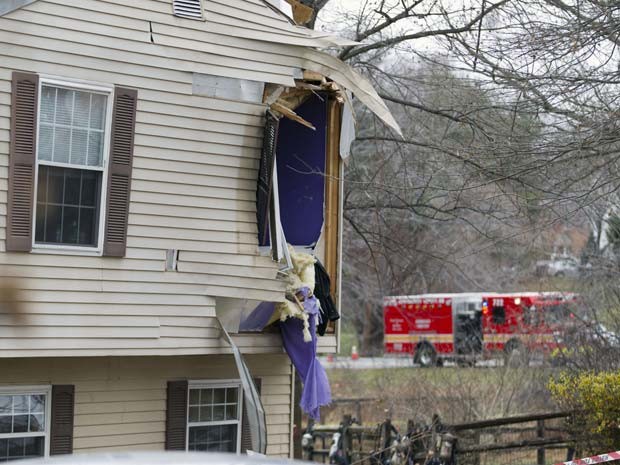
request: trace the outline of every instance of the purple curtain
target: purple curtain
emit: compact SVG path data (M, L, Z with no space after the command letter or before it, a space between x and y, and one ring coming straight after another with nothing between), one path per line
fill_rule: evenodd
M296 318L289 318L284 322L280 323L281 332L284 346L303 383L300 405L303 411L317 421L320 417L320 407L331 403L331 392L329 382L325 371L316 356L317 346L316 324L319 308L319 301L313 296L304 300L304 308L309 317L310 333L313 339L309 342L305 342L303 336L303 320ZM302 288L302 292L306 297L309 293L309 288Z
M270 320L275 310L275 302L262 302L244 319L240 322L239 331L262 331Z

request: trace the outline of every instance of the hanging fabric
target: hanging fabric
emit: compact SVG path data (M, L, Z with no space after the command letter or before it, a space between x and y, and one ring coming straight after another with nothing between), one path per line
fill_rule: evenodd
M319 312L319 303L316 297L312 296L309 288L305 287L299 290L304 299L303 304L305 312L308 314L309 332L311 340L307 342L300 335L305 331L304 320L297 318L289 318L279 324L285 349L303 383L300 405L303 411L316 420L320 420L320 407L329 404L331 400L331 392L329 382L325 370L317 358L317 345L316 324Z

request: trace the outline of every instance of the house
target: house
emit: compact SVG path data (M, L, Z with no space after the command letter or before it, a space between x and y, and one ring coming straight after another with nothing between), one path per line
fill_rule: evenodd
M240 451L251 447L251 430L244 411L244 385L221 327L263 302L284 302L285 285L278 275L288 266L285 241L314 252L332 277L334 297L338 298L340 230L341 129L346 88L395 129L391 115L371 86L346 65L319 49L351 43L294 25L282 1L241 0L0 0L0 461L33 456L99 451L176 449ZM295 374L277 331L245 333L232 329L232 342L241 350L265 411L268 455L290 457ZM289 163L269 162L269 141L287 146ZM320 339L320 351L336 350L337 330ZM298 161L309 183L285 170ZM257 196L258 178L266 182L267 192ZM270 107L281 125L265 120ZM309 162L303 154L310 151L319 157ZM308 223L297 229L300 212Z

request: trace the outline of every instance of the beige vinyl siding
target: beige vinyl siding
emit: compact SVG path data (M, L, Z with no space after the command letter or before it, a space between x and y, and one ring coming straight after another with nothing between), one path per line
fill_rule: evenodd
M3 374L0 385L75 384L75 398L74 453L136 450L163 450L165 441L166 389L168 380L183 379L207 380L218 379L238 379L232 356L204 356L158 357L41 358L0 360L0 370ZM291 405L291 363L285 355L248 355L246 359L252 375L261 379L261 396L266 413L269 455L288 457L290 445Z
M0 357L72 355L146 355L223 353L228 350L220 340L215 317L215 296L281 302L285 285L276 279L277 266L257 251L255 193L265 107L254 103L192 96L192 72L197 72L290 85L302 62L303 48L275 42L284 33L289 43L310 44L306 33L260 2L243 0L206 2L206 22L173 17L170 0L138 0L132 3L116 0L41 0L0 18L0 279L11 278L20 291L25 320L7 330L0 328ZM126 257L121 259L44 253L5 253L7 182L11 76L14 69L139 89L134 159ZM281 352L279 336L240 336L244 352ZM165 250L179 249L178 272L164 272ZM91 316L96 322L78 319L83 316Z

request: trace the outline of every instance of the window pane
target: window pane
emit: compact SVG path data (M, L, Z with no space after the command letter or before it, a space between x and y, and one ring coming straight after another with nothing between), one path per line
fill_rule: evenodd
M223 405L215 405L213 408L213 420L216 421L221 421L225 419L225 406Z
M0 415L5 414L11 414L12 412L12 396L8 395L1 395L0 398Z
M206 428L196 427L191 427L189 433L188 450L193 451L207 451Z
M202 405L211 404L213 403L213 390L211 389L201 389L200 402Z
M59 127L55 127L54 148L52 160L59 163L69 163L69 159L71 139L71 128Z
M107 105L107 96L99 94L91 94L92 96L91 108L90 123L90 127L94 129L98 129L103 130L105 125L105 113Z
M238 388L228 388L226 394L226 402L229 403L236 403L238 399L237 396Z
M200 421L199 416L199 407L189 407L189 422L196 422Z
M33 395L31 396L30 397L30 412L33 413L40 413L44 412L45 404L45 396L41 395Z
M52 126L41 125L39 130L38 153L38 159L41 160L51 161L52 159L54 130Z
M226 420L234 420L238 419L237 416L237 404L228 404L226 407Z
M86 164L89 166L102 166L103 142L103 133L98 132L94 131L90 131L89 134L88 150L88 154Z
M78 244L78 236L79 208L76 207L64 206L63 210L62 229L62 242L68 244Z
M45 395L34 395L16 394L0 396L1 413L0 418L0 434L8 434L19 435L19 433L38 433L44 431L44 416ZM23 437L0 438L0 462L28 457L42 456L44 452L45 437ZM28 413L33 411L38 413Z
M71 153L70 164L84 165L86 163L88 140L88 131L80 129L72 129L71 149Z
M80 205L85 206L96 207L99 188L99 173L92 171L82 171L82 175L81 200Z
M87 128L89 124L90 104L90 93L79 91L75 91L75 104L73 118L73 126L83 127Z
M44 418L43 414L39 414L35 415L30 415L29 418L29 431L32 432L41 432L45 430L44 423Z
M24 451L25 442L23 438L15 438L9 439L8 446L8 455L9 459L12 458L22 458L25 454L25 449Z
M64 205L73 205L80 206L80 199L81 171L77 170L67 170L64 174Z
M45 222L46 208L46 204L42 203L37 203L36 215L35 240L37 242L43 242L45 237Z
M96 209L80 208L79 234L78 241L80 245L84 245L95 244L97 241L97 226Z
M38 457L44 455L44 437L32 437L28 438L24 438L25 446L25 453L24 458Z
M40 173L47 174L47 202L58 205L63 203L64 191L64 171L53 167L41 166L40 169Z
M97 242L99 189L101 188L101 172L83 170L40 165L39 172L35 236L36 242L41 243L94 246Z
M226 389L218 388L220 389L214 389L214 398L213 403L217 404L220 403L224 403L226 402L225 397Z
M211 406L207 406L205 407L200 407L200 421L202 422L207 421L211 421L212 419L212 408Z
M40 122L54 124L55 101L56 97L56 89L52 87L46 86L42 86L41 96L40 115Z
M42 166L41 167L38 174L37 201L42 202L46 202L47 196L47 189L48 179L47 181L48 173L46 167Z
M8 415L4 416L0 416L0 433L11 433L12 431L12 416Z
M55 205L48 204L46 207L46 215L44 221L44 242L53 243L60 243L61 239L61 223L62 207Z
M67 89L59 88L57 89L56 108L56 113L55 124L71 125L72 121L73 99L73 91Z
M210 451L233 452L237 452L237 424L233 425L224 425L210 426L190 427L188 446L189 451Z
M44 437L32 437L30 438L16 438L0 440L0 461L39 457L44 455Z
M29 409L29 396L25 395L13 395L13 401L14 413L28 413Z
M190 393L189 400L190 405L196 405L199 403L200 399L200 391L197 389L190 389Z
M41 113L39 129L38 159L84 166L102 166L105 122L105 115L107 108L108 96L84 91L58 88L44 84L41 95Z
M28 421L29 415L15 415L13 418L13 432L15 433L28 432Z

